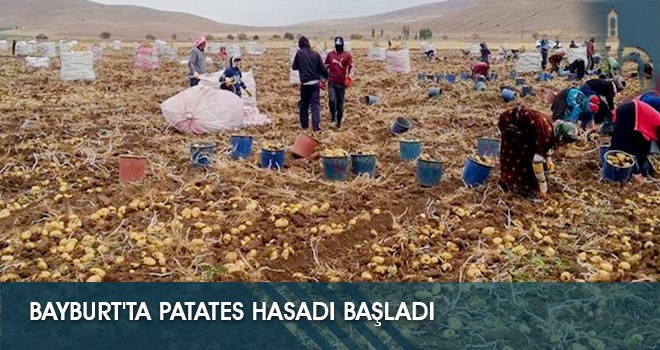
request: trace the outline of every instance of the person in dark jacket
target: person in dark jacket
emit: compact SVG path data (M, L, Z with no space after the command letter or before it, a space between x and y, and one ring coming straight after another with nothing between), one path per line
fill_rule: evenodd
M540 45L540 52L542 56L542 69L545 70L547 66L548 60L548 54L550 47L547 39L542 39Z
M313 50L307 38L303 36L299 40L299 50L296 55L291 69L299 72L301 84L300 119L300 126L305 130L309 128L309 111L311 106L312 118L312 127L314 131L320 131L320 86L322 79L328 79L328 72L319 53Z
M16 40L13 40L12 45L12 56L15 56L16 48L17 43Z
M344 39L338 36L335 40L335 51L328 54L325 61L325 65L328 71L329 76L328 80L329 84L328 90L329 96L329 106L331 117L331 121L337 128L341 127L344 111L345 90L351 85L351 73L353 66L352 55L344 50Z
M606 103L600 103L598 111L594 114L594 120L595 124L603 124L603 128L601 130L605 133L611 132L612 122L612 114L615 110L614 97L625 88L625 82L623 78L618 76L613 79L593 79L586 82L580 87L580 91L588 98L595 95L605 100Z
M569 47L571 49L578 48L578 47L574 40L572 40Z
M484 42L483 41L480 45L481 49L480 52L481 54L480 61L488 63L491 52L488 48L487 44Z
M591 38L587 44L587 53L588 63L587 68L589 71L593 71L594 69L595 64L594 60L595 50L594 44L595 42L595 38Z
M583 59L579 59L574 60L571 64L567 66L565 70L569 71L571 73L577 74L577 80L582 80L586 74L586 65Z
M241 59L240 57L230 57L229 67L224 71L219 80L221 84L220 89L231 91L241 98L242 94L242 90L245 90L248 95L251 96L251 93L247 90L247 86L245 84L242 80L242 73L239 66Z
M642 176L654 176L654 169L649 165L648 156L650 152L652 142L658 142L660 135L660 113L652 106L639 100L635 100L620 105L616 111L614 118L614 130L611 142L610 150L617 150L626 152L634 156L637 164L633 172L633 180L636 182L643 182Z

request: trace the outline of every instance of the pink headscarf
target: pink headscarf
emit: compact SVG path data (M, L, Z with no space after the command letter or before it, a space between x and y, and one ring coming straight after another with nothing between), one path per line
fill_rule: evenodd
M203 44L206 44L207 42L207 41L206 37L203 36L196 40L194 47L198 47Z

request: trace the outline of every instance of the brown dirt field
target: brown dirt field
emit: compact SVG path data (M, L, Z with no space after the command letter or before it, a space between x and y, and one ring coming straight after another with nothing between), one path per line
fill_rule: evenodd
M660 189L657 182L622 187L600 182L596 147L606 139L586 140L558 149L554 158L559 171L550 177L550 194L544 201L531 201L499 190L497 167L485 187L466 190L460 180L463 164L480 137L500 137L496 125L499 113L516 104L505 104L498 96L499 85L514 83L506 77L514 62L493 65L500 78L481 94L468 83L442 84L444 96L430 101L425 93L434 84L417 81L416 72L448 73L468 70L469 63L452 51L440 52L448 59L435 63L423 62L414 50L413 75L389 77L382 62L368 62L365 50L356 50L357 77L347 96L346 122L340 132L328 129L327 96L323 95L323 121L325 129L318 137L324 147L353 151L370 150L378 152L378 177L337 183L324 180L318 154L308 161L289 158L282 173L257 168L258 144L268 141L292 145L299 131L295 108L299 91L288 84L288 55L286 50L271 50L263 57L244 56L243 67L255 67L260 109L274 120L271 126L242 129L241 133L255 136L254 159L231 162L222 145L210 170L190 169L187 143L206 138L227 146L231 132L201 137L180 134L168 128L158 104L186 88L186 67L167 61L154 73L133 70L131 49L107 54L96 66L97 80L91 83L61 83L58 69L31 70L19 59L0 57L0 151L0 218L4 208L9 217L0 219L1 281L82 281L98 279L110 281L559 281L562 274L572 280L607 281L659 281L659 241L655 228L660 222ZM440 186L428 190L417 185L415 164L399 161L397 138L391 136L388 129L396 116L407 116L419 124L410 136L424 140L425 151L444 159L445 174ZM118 154L129 153L149 156L148 179L143 185L123 185L118 182ZM542 84L527 76L537 95L519 99L515 102L549 113L543 99L544 92L571 84L561 79ZM382 103L369 107L360 102L367 93L381 96ZM275 228L274 221L284 217L290 222L286 228ZM492 238L481 233L487 226L497 230ZM633 81L627 95L640 89ZM492 242L495 237L503 240L501 246Z

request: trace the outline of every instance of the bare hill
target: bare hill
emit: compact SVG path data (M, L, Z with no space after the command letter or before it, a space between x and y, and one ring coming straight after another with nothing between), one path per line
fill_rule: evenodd
M220 24L214 21L200 17L187 14L155 10L137 6L105 5L83 0L0 0L0 27L5 28L19 27L22 32L34 33L42 32L55 37L74 36L96 36L105 31L111 32L115 37L130 38L143 38L148 34L152 34L159 38L169 39L174 34L183 39L209 33L234 32L246 29L243 27Z

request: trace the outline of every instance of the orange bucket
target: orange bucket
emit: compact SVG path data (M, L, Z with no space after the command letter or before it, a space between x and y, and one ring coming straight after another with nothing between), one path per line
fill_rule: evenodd
M119 159L119 178L120 182L124 183L128 183L143 182L146 175L146 171L147 157L142 156L126 155L122 155Z
M311 156L314 152L319 143L318 141L304 133L300 133L294 145L291 150L293 154L301 158L307 158Z

